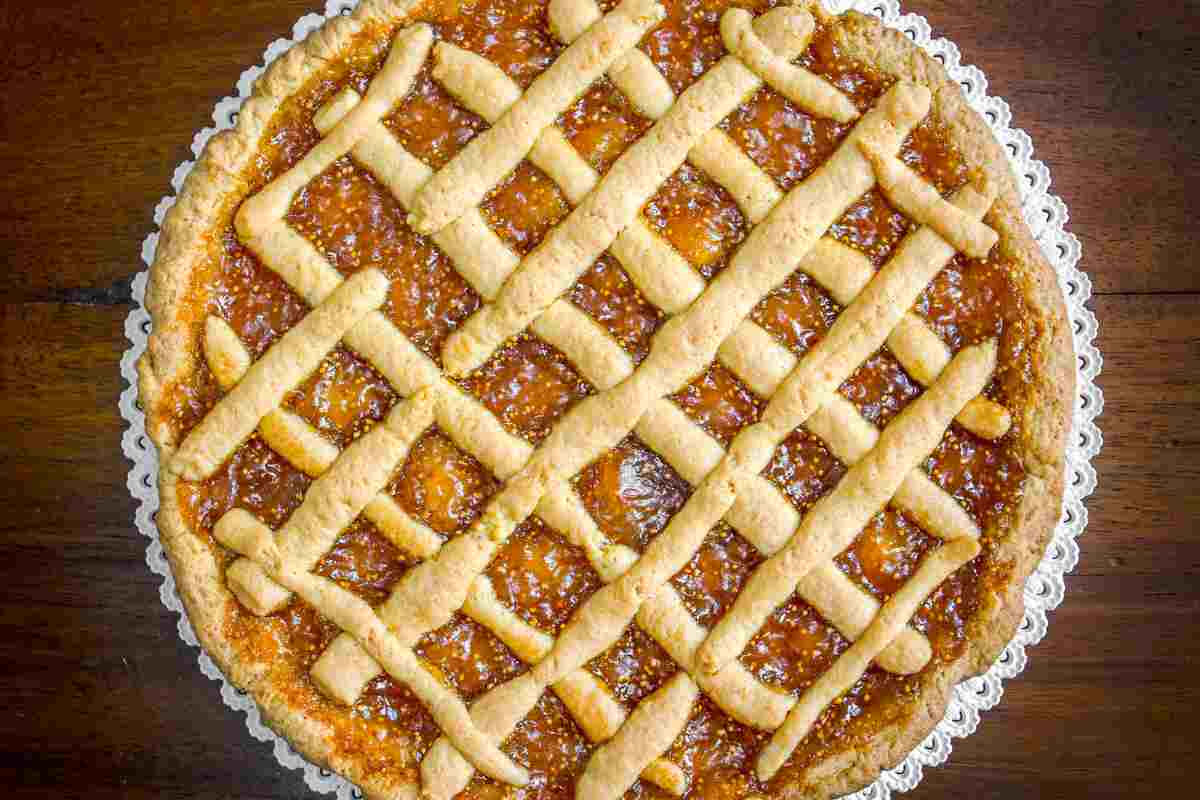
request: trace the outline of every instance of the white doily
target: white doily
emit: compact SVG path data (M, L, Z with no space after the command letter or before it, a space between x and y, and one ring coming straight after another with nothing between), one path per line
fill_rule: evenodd
M917 14L901 14L897 0L824 0L833 13L853 8L879 17L888 25L901 31L945 66L951 77L960 82L971 105L983 115L1008 154L1020 183L1024 216L1059 278L1072 326L1078 373L1072 433L1068 442L1066 486L1062 516L1045 555L1025 587L1025 616L1014 638L987 674L960 683L940 725L900 765L883 773L874 784L852 796L853 800L887 800L894 792L910 790L920 782L925 767L942 764L950 754L953 739L971 734L979 724L980 712L996 705L1002 697L1002 682L1025 669L1027 648L1040 641L1047 631L1047 614L1061 603L1065 590L1064 577L1078 562L1077 538L1088 524L1084 501L1096 488L1096 473L1091 464L1103 441L1095 422L1103 407L1103 397L1095 382L1103 361L1094 344L1098 321L1085 305L1091 294L1091 280L1077 268L1080 257L1079 239L1063 230L1069 216L1063 200L1049 193L1050 177L1047 167L1033 156L1032 142L1025 132L1010 127L1011 113L1006 101L987 96L987 79L977 67L961 64L959 49L946 39L932 39L928 21ZM134 523L149 540L146 559L151 570L164 578L159 594L165 606L179 614L178 635L191 646L199 646L179 597L154 524L158 503L156 452L146 435L144 416L137 406L135 363L145 349L152 322L143 304L148 272L142 271L132 282L135 307L125 322L126 336L132 344L121 360L121 374L130 385L120 396L120 413L130 423L122 438L123 451L133 464L126 483L138 504ZM361 792L345 780L306 761L263 723L254 701L228 683L203 649L198 657L202 673L221 684L221 697L228 706L245 712L250 735L272 745L276 759L287 768L303 770L306 783L316 792L336 793L338 800L361 798ZM265 51L263 64L244 71L237 84L237 96L222 98L213 111L214 124L194 136L192 150L196 157L215 132L233 127L238 109L251 92L253 82L273 60L322 24L328 17L349 13L356 3L351 0L328 0L324 14L307 14L294 25L291 39L278 39ZM155 231L143 242L142 259L147 267L152 263L159 235ZM177 167L171 183L176 194L195 162L187 161ZM153 218L159 226L176 197L168 195L157 204Z

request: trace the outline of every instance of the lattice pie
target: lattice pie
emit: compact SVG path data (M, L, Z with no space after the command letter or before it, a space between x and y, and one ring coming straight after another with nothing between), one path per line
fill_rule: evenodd
M936 62L871 19L755 0L432 0L405 4L368 0L280 58L262 78L233 130L213 138L166 221L148 293L156 327L141 368L141 395L162 460L160 530L192 621L207 650L297 748L381 798L429 798L824 797L864 785L929 733L956 681L989 665L1020 619L1022 587L1057 519L1074 367L1059 289L1022 219L1005 155Z

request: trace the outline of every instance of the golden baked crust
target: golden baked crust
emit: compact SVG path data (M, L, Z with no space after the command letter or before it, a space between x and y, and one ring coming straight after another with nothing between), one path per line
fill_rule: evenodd
M1018 191L1001 148L939 64L898 33L887 30L874 19L851 13L834 21L816 13L848 55L890 75L931 89L931 110L973 169L973 183L998 195L984 221L999 234L999 251L1015 267L1015 280L1033 324L1038 330L1023 401L1013 407L1026 479L1008 536L1000 540L995 559L1011 564L1002 592L985 594L985 604L972 619L965 652L954 663L924 675L922 692L906 717L879 731L867 746L826 759L780 793L796 797L830 797L860 788L906 755L941 718L954 683L987 668L1010 638L1021 617L1023 581L1039 560L1058 518L1062 491L1064 442L1071 414L1074 374L1069 330L1057 281L1021 218ZM168 469L180 444L160 407L168 388L198 368L196 341L195 270L222 221L227 220L250 189L245 176L273 119L285 103L334 61L377 38L379 29L393 30L418 12L422 5L366 1L350 17L335 18L271 66L240 113L236 129L213 137L165 221L146 299L156 325L146 355L139 364L141 400L147 411L149 431L161 455L159 528L189 615L203 645L229 678L254 696L268 721L308 757L347 776L374 796L397 797L416 792L415 782L373 772L362 759L345 756L331 744L331 728L263 675L263 669L238 657L224 630L228 612L236 604L211 548L191 532L178 506L175 471Z

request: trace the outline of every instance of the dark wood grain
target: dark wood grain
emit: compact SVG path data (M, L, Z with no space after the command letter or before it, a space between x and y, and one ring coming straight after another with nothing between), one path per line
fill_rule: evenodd
M278 768L267 747L248 737L241 717L225 708L158 600L158 580L143 566L144 541L133 527L116 405L128 290L154 206L215 102L316 0L254 0L232 4L46 0L0 6L0 176L0 264L0 454L6 478L0 485L0 698L0 779L13 797L186 798L309 796L299 774ZM930 770L913 798L1150 797L1186 787L1185 775L1200 759L1200 622L1200 271L1193 265L1200 248L1200 52L1200 11L1195 3L1085 0L910 2L990 76L992 91L1012 101L1016 124L1030 132L1071 212L1097 292L1106 403L1099 489L1089 505L1091 520L1067 597L1022 677L1006 685L1005 699L941 769Z

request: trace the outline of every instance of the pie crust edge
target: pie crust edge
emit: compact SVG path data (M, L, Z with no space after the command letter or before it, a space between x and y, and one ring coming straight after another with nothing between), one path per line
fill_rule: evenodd
M1041 559L1059 517L1063 490L1065 442L1072 416L1075 376L1073 347L1064 301L1056 276L1022 218L1016 182L1002 148L941 65L905 37L873 18L853 12L834 18L813 9L833 30L846 54L892 76L924 84L933 91L932 109L977 179L998 188L998 198L984 220L1001 234L999 247L1015 269L1016 285L1041 333L1033 342L1031 382L1018 409L1021 437L1016 446L1027 475L1007 536L998 542L996 561L1011 564L1010 578L998 594L986 593L969 627L964 654L923 678L921 695L908 716L880 729L866 748L848 750L811 767L804 783L786 786L783 798L824 798L852 792L875 780L880 771L902 760L941 721L955 683L986 671L1011 639L1023 615L1024 581ZM160 464L167 464L178 442L159 407L168 386L197 368L198 354L191 345L196 324L190 300L193 268L206 255L209 235L247 189L242 178L277 110L330 62L351 52L360 31L371 22L398 23L421 9L424 0L365 0L352 15L333 18L282 56L259 78L233 129L212 137L165 219L145 298L154 326L145 355L138 362L140 399L147 413L147 431L160 452ZM231 604L236 604L210 548L190 532L177 504L174 474L160 468L159 532L190 620L201 643L229 680L255 698L265 720L309 759L342 773L371 795L417 796L417 783L381 781L364 772L360 761L339 756L329 742L329 729L263 679L262 671L238 658L222 627Z

